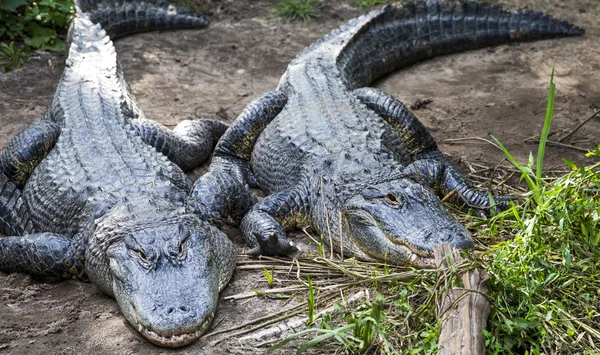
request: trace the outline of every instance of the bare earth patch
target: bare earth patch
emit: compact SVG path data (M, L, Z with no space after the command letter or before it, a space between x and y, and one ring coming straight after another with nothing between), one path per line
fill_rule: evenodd
M600 28L597 20L600 13L600 3L592 1L529 0L521 3L575 23L587 29L585 37L563 39L496 47L433 59L388 76L374 85L410 104L419 103L416 113L440 143L440 147L464 172L468 172L466 162L492 167L504 159L501 152L486 142L460 139L472 137L489 138L490 132L503 142L519 160L526 161L530 150L536 150L535 144L523 142L526 138L540 134L546 105L547 88L554 57L556 61L557 100L551 139L560 137L600 107ZM140 34L117 41L116 46L127 77L148 117L170 126L185 119L214 118L231 122L253 97L275 88L288 63L301 49L351 18L367 11L356 7L349 1L337 1L325 7L321 17L310 23L285 23L273 17L267 2L251 1L215 0L209 6L214 21L206 30ZM0 273L0 353L167 353L142 339L122 317L115 301L101 293L94 285L75 281L38 280L27 275ZM64 66L64 56L42 53L19 70L0 74L0 150L21 129L39 120L54 91ZM297 302L255 297L248 300L221 300L212 330L221 330L270 313ZM238 354L261 353L267 348L257 348L233 338L214 346L209 345L220 336L209 336L186 348L168 352L210 354ZM236 272L232 281L222 294L222 298L265 286L263 270ZM588 123L564 143L590 149L600 142L600 117ZM583 153L564 147L548 146L546 166L562 166L561 157L583 163ZM238 231L230 232L241 254L245 249ZM444 143L449 138L457 141Z

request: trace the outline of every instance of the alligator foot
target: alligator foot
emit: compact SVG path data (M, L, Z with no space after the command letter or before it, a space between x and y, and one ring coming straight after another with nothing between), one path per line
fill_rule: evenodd
M305 222L308 213L307 211L309 204L302 189L298 188L289 191L285 191L270 195L255 205L252 209L243 219L240 227L248 245L253 248L247 253L254 256L259 255L274 255L281 256L290 254L299 250L295 243L287 237L284 228L289 229Z

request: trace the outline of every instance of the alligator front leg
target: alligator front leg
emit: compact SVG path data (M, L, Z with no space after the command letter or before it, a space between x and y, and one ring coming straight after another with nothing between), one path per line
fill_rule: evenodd
M178 124L172 131L160 124L151 120L143 118L129 120L131 125L144 142L153 147L164 155L184 171L190 170L198 166L208 158L219 139L227 129L227 125L217 121L209 120L185 120Z
M254 187L257 186L250 167L250 161L253 149L257 139L266 127L283 109L287 102L287 96L279 91L272 91L262 95L248 104L220 140L215 149L214 156L222 158L221 162L224 162L229 168L236 167L242 179L249 183Z
M0 172L0 234L7 235L16 235L20 236L33 233L34 232L34 228L29 216L29 211L24 203L21 190L8 179L9 178Z
M229 218L237 225L243 217L257 201L256 197L251 191L246 184L241 182L236 166L231 166L231 169L227 168L229 162L225 161L219 161L219 157L213 159L212 167L214 163L220 167L217 169L212 169L207 173L200 177L195 183L188 201L191 210L203 220L207 221L217 226L221 225L223 221Z
M39 233L21 237L8 237L0 238L0 271L9 272L23 272L36 275L53 277L70 278L77 278L84 279L84 252L79 248L75 248L70 239L61 235L49 233Z
M286 104L287 98L282 92L274 91L262 95L248 104L241 114L220 139L215 149L209 172L202 176L195 182L190 199L193 210L204 218L218 224L224 219L230 218L237 224L247 211L256 203L257 199L249 189L248 184L256 185L250 166L250 157L256 140L267 125L276 117Z
M306 197L308 193L300 188L281 192L270 195L255 205L252 209L243 219L240 227L247 243L252 249L247 253L251 255L287 255L297 250L295 243L287 238L285 231L305 222L308 216L309 202Z
M495 207L499 210L504 210L510 207L510 202L519 198L515 196L494 196L494 204L492 204L487 192L481 191L474 188L469 183L457 170L454 166L443 157L442 153L438 151L423 153L420 158L411 165L406 168L406 171L421 179L441 196L448 196L451 202L464 209L472 208L484 215L489 215L491 208Z
M28 126L16 135L10 142L7 148L0 156L0 173L2 173L19 188L23 187L36 166L46 157L53 148L59 138L61 129L59 125L50 121L45 120L38 123Z
M389 94L373 88L361 88L353 92L356 98L376 113L388 123L402 138L406 144L409 153L414 157L423 152L434 151L438 149L435 141L427 129L409 109L400 101Z

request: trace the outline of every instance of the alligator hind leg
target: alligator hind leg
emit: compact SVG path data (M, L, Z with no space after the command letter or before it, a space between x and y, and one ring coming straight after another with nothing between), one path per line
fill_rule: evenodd
M29 211L24 203L21 190L8 179L5 175L0 173L0 234L7 235L16 235L20 236L33 233L34 231L33 225L29 217Z
M493 207L487 193L473 188L467 181L443 155L438 149L434 139L426 128L410 110L402 103L391 95L372 88L362 88L354 91L355 96L369 108L382 117L404 140L413 160L412 166L407 167L407 171L421 178L437 192L443 196L450 194L454 203L465 208L473 208L485 214L489 213L490 208L495 207L502 209L508 208L511 200L518 199L514 196L498 196L494 198L495 203Z
M130 120L131 125L144 142L153 147L159 152L163 153L166 157L185 171L193 169L203 163L210 155L214 147L219 139L227 129L227 125L217 121L207 120L185 120L178 124L172 131L160 124L151 120L144 118L139 118Z
M53 148L57 141L60 135L60 126L52 121L46 120L29 126L24 129L11 140L7 148L0 156L0 173L2 173L17 186L21 188L24 186L34 169L49 153Z
M70 278L84 278L84 252L74 247L69 238L61 235L49 233L39 233L21 237L8 237L0 238L0 271L9 272L23 272L36 275L53 277Z
M284 191L270 195L255 205L246 215L243 219L240 227L247 243L252 249L247 253L250 255L287 255L298 250L294 243L287 238L285 231L301 224L305 223L308 216L309 202L307 199L308 193L303 189L299 187L288 191Z

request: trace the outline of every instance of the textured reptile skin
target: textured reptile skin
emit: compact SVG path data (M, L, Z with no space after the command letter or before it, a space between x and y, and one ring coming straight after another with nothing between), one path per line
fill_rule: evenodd
M194 203L190 196L192 184L179 166L170 161L168 157L188 168L205 159L224 130L224 125L210 121L186 122L171 132L158 124L149 125L124 80L112 42L98 23L94 24L79 9L71 25L70 49L65 68L52 102L41 123L26 129L13 140L0 158L0 232L10 236L0 239L0 270L8 272L25 272L44 276L89 279L106 293L116 298L125 317L146 338L159 346L176 347L192 343L207 330L214 316L219 292L227 283L234 270L235 252L232 243L216 226L201 218L210 206ZM22 190L14 183L21 183L24 177L26 182ZM201 196L205 202L211 196Z
M202 28L208 26L210 22L208 18L191 10L165 0L148 0L142 1L120 0L77 0L78 7L93 23L100 24L110 38L114 39L134 33L152 30L157 30L191 28Z
M583 34L581 28L529 10L509 11L493 4L474 2L413 1L385 7L355 19L304 50L290 63L275 93L287 101L276 117L255 117L253 122L246 117L243 124L234 123L231 130L241 126L250 133L241 145L239 134L225 133L215 152L236 161L242 171L251 153L251 166L258 184L269 196L254 206L242 221L241 228L248 243L253 247L249 254L286 254L296 249L284 231L298 224L311 224L326 243L333 244L343 255L421 266L431 264L433 244L447 242L459 248L469 248L474 244L468 232L447 213L437 196L453 191L454 202L486 213L491 207L486 193L474 190L441 154L426 129L402 103L388 95L373 89L359 89L389 72L434 56L503 43ZM496 197L497 208L506 208L512 197ZM251 103L267 112L271 105L268 100ZM220 150L223 146L240 148Z

